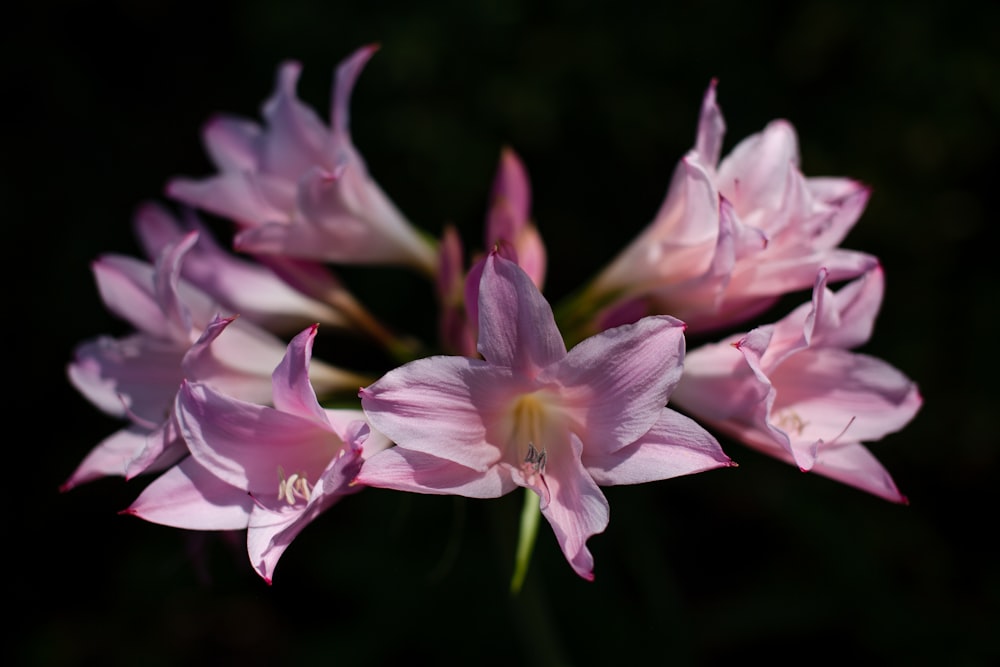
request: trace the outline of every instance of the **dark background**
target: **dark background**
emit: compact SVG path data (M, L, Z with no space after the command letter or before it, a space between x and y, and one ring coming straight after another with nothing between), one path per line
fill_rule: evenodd
M998 467L995 197L1000 113L999 7L972 1L849 3L820 0L781 3L467 2L60 2L7 11L2 39L5 135L0 193L7 217L6 346L9 355L7 509L5 665L329 664L333 665L602 664L728 665L737 662L829 664L988 665L999 660L1000 552L996 549ZM210 113L228 111L255 118L283 58L304 62L299 95L326 116L332 69L339 60L369 41L383 45L359 80L352 106L354 140L374 176L412 221L434 233L455 222L470 243L479 243L487 193L501 146L510 145L523 157L532 178L535 216L550 251L549 299L565 295L600 267L656 213L675 163L692 144L701 96L713 76L729 130L724 151L777 116L789 119L799 132L805 174L851 176L872 185L874 198L844 245L880 256L887 273L887 298L868 351L893 363L919 382L926 405L908 428L871 446L912 503L896 506L722 441L742 467L648 485L605 489L613 510L610 528L589 542L596 559L596 582L576 578L543 524L523 596L507 596L519 495L488 502L367 490L342 502L305 530L283 557L270 588L252 573L242 545L215 534L189 534L118 515L145 483L108 478L60 495L56 489L93 445L119 427L72 391L63 373L76 342L125 329L102 308L88 266L100 252L137 253L130 220L139 202L160 199L168 177L211 173L198 133ZM346 271L351 287L394 325L424 335L431 329L430 292L403 272Z

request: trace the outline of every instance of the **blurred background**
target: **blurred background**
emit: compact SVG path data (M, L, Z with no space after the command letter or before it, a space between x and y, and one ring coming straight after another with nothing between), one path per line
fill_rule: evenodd
M36 2L7 13L2 41L6 131L1 191L8 216L7 345L14 356L8 449L14 453L7 534L5 665L329 664L334 665L724 665L763 659L773 664L991 665L1000 660L1000 552L997 547L997 236L995 208L1000 124L1000 6L991 3L839 2L716 3L459 1L402 2ZM369 489L338 504L305 530L284 555L269 588L253 572L238 538L178 531L116 514L135 498L146 481L101 480L60 495L57 489L91 448L121 425L92 408L65 380L65 367L78 341L126 329L102 308L88 266L101 252L139 253L131 228L132 212L142 201L160 201L168 178L212 173L199 138L203 121L220 110L256 118L282 60L303 62L300 96L326 117L333 67L356 48L375 41L382 45L358 81L351 109L354 140L375 178L412 221L434 234L455 223L470 244L480 244L487 195L502 146L511 146L525 161L534 191L534 216L551 253L546 295L553 301L577 288L649 221L662 201L673 166L692 144L701 97L713 76L728 129L724 152L774 118L787 118L799 133L804 174L854 177L872 186L873 199L844 246L879 255L888 275L885 304L867 352L882 357L918 381L926 404L908 428L870 446L912 502L901 507L721 441L742 467L653 484L605 489L613 511L609 529L588 542L597 562L593 584L575 577L543 524L522 596L507 595L521 495L488 502ZM392 325L422 336L433 335L431 291L401 271L347 271L344 280Z

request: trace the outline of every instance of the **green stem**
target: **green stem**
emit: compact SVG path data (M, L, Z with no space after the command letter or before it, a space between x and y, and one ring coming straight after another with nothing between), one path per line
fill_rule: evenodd
M539 495L530 489L525 488L524 502L521 513L520 522L520 531L515 560L515 566L510 588L511 594L516 596L521 590L527 571L536 539L541 516Z

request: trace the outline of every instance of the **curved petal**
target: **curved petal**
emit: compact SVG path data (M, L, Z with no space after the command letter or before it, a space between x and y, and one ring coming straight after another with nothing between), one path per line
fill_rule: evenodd
M273 404L276 409L313 421L324 426L328 425L326 415L317 398L309 379L309 368L315 336L318 329L318 324L307 328L293 338L287 347L287 351L273 373L274 400Z

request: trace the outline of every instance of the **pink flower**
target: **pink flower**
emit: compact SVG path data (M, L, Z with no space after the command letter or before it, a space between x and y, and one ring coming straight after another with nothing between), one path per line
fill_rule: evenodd
M371 432L360 410L326 410L321 407L309 379L312 346L317 328L316 324L294 337L273 374L273 407L238 400L201 382L184 382L178 397L177 419L191 455L152 482L125 512L155 523L195 530L224 530L247 529L248 552L253 567L269 584L280 556L306 525L344 496L362 488L351 484L360 466L363 448L370 454L390 445L386 439Z
M761 132L745 139L719 162L725 125L716 100L714 80L704 97L695 145L676 169L666 197L652 223L602 271L588 291L589 299L604 306L602 327L634 318L636 313L669 313L687 322L690 332L701 332L739 323L767 309L783 294L810 287L819 268L824 266L832 282L857 277L878 263L874 256L837 247L862 213L870 190L854 180L843 178L807 178L800 172L797 138L792 125L782 120L773 121Z
M104 336L80 344L67 370L70 381L93 404L109 414L128 419L131 424L97 445L62 486L64 491L84 482L112 474L132 477L147 470L161 470L186 453L172 417L174 399L184 378L201 380L246 400L266 403L271 401L270 374L282 357L285 343L247 320L219 316L217 304L212 298L180 278L182 261L199 239L197 232L191 232L175 243L165 244L155 266L131 257L107 254L92 265L104 305L134 326L137 331L120 339ZM326 392L357 386L364 377L315 361L314 380Z
M696 418L727 433L758 450L792 464L864 490L894 502L907 502L888 473L861 442L874 442L908 424L923 402L915 384L898 370L878 358L847 351L868 341L883 296L884 280L880 266L834 293L826 287L830 274L824 269L817 274L811 303L804 304L778 322L697 349L688 354L684 374L674 394L673 402Z
M203 180L176 178L168 186L168 195L235 221L242 229L235 238L236 248L245 252L275 254L338 263L386 263L410 265L433 276L436 260L433 245L405 219L369 174L364 161L353 145L349 132L348 113L350 93L361 70L378 46L372 45L357 50L337 67L331 113L331 128L327 128L314 111L297 99L296 88L301 66L291 61L280 66L275 93L263 106L264 128L250 120L226 116L216 118L205 127L204 142L220 173Z
M668 316L651 317L591 337L567 352L548 304L523 269L494 251L485 261L479 299L479 350L484 359L441 356L420 359L393 370L361 392L362 406L372 426L397 444L364 462L358 483L413 492L493 498L523 486L539 494L541 511L551 525L566 558L579 575L592 580L593 559L586 545L588 538L606 529L610 508L598 485L641 483L731 465L715 439L693 421L664 406L680 374L684 350L683 323Z

